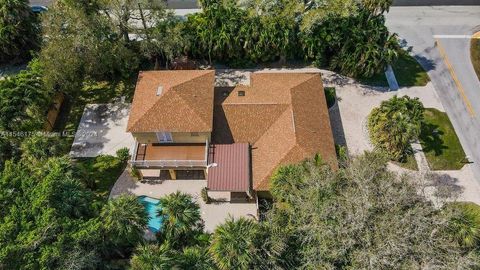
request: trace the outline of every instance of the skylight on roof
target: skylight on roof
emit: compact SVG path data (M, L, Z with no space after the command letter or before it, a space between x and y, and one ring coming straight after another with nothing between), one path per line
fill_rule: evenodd
M160 85L157 89L156 95L159 96L163 93L163 86Z

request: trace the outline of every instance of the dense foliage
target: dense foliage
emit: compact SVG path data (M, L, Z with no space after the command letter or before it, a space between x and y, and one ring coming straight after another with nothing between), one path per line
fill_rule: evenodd
M168 205L168 209L159 213L166 219L166 226L161 230L170 230L173 224L184 232L191 232L181 247L172 243L173 238L160 231L156 243L138 246L131 260L133 269L223 269L420 269L424 267L431 269L475 269L480 266L478 239L478 205L457 203L437 208L418 191L420 187L414 184L417 180L408 175L398 176L387 169L387 157L377 153L366 153L362 156L346 161L346 166L335 172L318 158L280 168L273 176L271 190L274 200L263 223L244 218L236 219L230 218L216 228L210 238L193 226L183 226L187 224L197 224L200 220L197 206L188 195L177 193L168 196L161 202ZM204 241L198 241L203 236Z
M38 166L30 166L22 162L7 162L5 169L0 175L0 269L70 269L74 266L78 269L93 269L111 259L127 256L130 249L140 241L147 221L143 207L135 197L122 197L110 201L105 205L94 203L94 196L75 175L75 171L69 159L63 158L53 158Z
M43 18L42 22L45 38L40 54L40 60L44 67L43 79L48 88L67 93L75 97L85 80L89 79L100 80L108 79L112 80L119 77L131 76L138 66L138 59L134 53L115 31L113 24L106 16L102 15L96 1L87 1L91 4L84 6L74 1L55 1Z
M38 61L32 61L29 65L27 69L22 71L15 76L0 80L0 130L7 131L28 131L41 129L43 126L47 108L51 99L52 92L43 86L42 78L43 68Z
M144 208L133 195L107 200L112 184L124 169L129 153L124 148L116 157L104 155L74 161L62 156L66 151L64 138L37 135L19 139L1 135L0 140L0 269L74 269L125 268L128 261L133 269L399 269L425 268L444 269L478 267L478 206L453 204L440 210L418 193L410 176L398 177L386 169L386 159L381 155L369 153L349 161L345 154L345 166L334 172L317 157L301 164L282 167L273 175L271 190L273 202L262 223L248 218L229 218L211 234L204 232L200 208L191 196L177 192L162 198L158 214L163 220L163 226L152 242L143 241L147 218ZM305 59L356 77L372 76L396 58L397 40L384 25L384 14L391 4L391 0L266 1L252 0L238 2L227 0L201 0L203 11L183 21L176 18L162 7L149 0L57 0L43 17L44 40L37 60L32 61L27 70L0 82L0 131L42 131L46 111L55 92L62 91L75 103L85 82L111 81L136 75L140 64L168 67L174 58L185 54L197 58L237 65L292 59ZM395 97L372 112L369 121L373 141L397 160L406 154L409 142L417 136L424 107L416 100ZM31 45L8 48L2 44L12 32L0 33L0 49L22 56ZM0 0L0 4L14 3L22 15L14 18L26 23L25 0ZM8 45L35 44L27 35ZM7 13L3 7L0 11L0 28ZM32 25L25 25L26 32Z
M311 162L289 166L278 171L272 180L272 192L275 201L267 219L269 225L275 233L269 237L272 249L268 254L282 254L286 247L295 246L295 253L290 256L299 261L283 261L281 257L274 262L276 266L291 268L324 269L419 269L425 267L432 269L469 269L480 263L477 251L470 249L463 249L457 242L452 240L450 221L459 216L450 211L439 209L417 192L416 180L409 176L399 177L386 169L386 158L377 154L368 153L351 161L345 169L333 172L327 167Z
M132 269L211 269L215 269L210 256L207 252L209 243L210 236L203 232L203 222L201 218L199 205L195 202L191 196L180 192L176 192L161 198L157 215L162 218L162 227L156 236L156 241L148 244L142 244L137 247L132 257L131 262Z
M460 245L466 249L477 249L480 253L480 206L474 203L468 202L456 202L448 205L447 207L452 211L456 211L457 215L451 220L450 226L450 230L453 237Z
M393 62L397 56L398 45L396 35L391 35L385 25L384 12L388 10L391 1L363 1L351 2L350 9L338 8L336 1L331 1L326 5L320 5L291 0L284 0L272 2L252 1L241 4L234 1L220 0L201 1L203 12L189 16L185 28L186 36L190 41L189 53L196 58L205 58L211 62L214 60L239 65L254 63L300 58L313 61L320 66L328 66L345 74L356 77L369 77L382 71L386 65Z
M38 20L32 12L31 12L28 0L0 0L0 64L27 59L30 55L30 50L36 49L39 44L39 33Z
M394 97L381 103L380 107L374 108L368 118L368 127L371 139L374 145L380 149L384 150L393 160L401 160L405 159L412 149L410 145L413 140L417 140L421 130L421 126L424 118L424 109L423 105L417 97L413 99L407 96L401 97L394 96Z
M26 70L21 71L19 74L0 80L0 172L6 159L18 157L20 153L20 145L24 137L29 136L28 132L39 131L43 129L48 108L51 100L52 92L44 87L42 79L42 69L41 64L36 60L31 61Z

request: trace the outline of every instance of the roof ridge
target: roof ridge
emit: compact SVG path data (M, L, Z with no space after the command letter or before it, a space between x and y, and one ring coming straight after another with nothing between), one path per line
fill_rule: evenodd
M132 130L142 118L142 116L138 117L130 126L127 131ZM151 106L147 109L145 113L149 112L153 107L157 104L158 100L154 102L153 102ZM135 86L135 92L138 87L138 83L139 84L141 80L138 78L136 83ZM140 70L138 77L140 77L140 75L145 73L147 72L141 71ZM153 78L157 83L158 81L154 76ZM132 105L133 103L134 99L133 101L132 99ZM164 92L168 92L170 91L166 91ZM134 97L135 99L135 96ZM130 112L131 114L131 111Z
M272 175L274 171L278 169L282 160L290 153L293 148L298 147L298 145L295 140L295 143L283 154L279 160L280 162L273 168L270 171L269 170L267 175ZM266 177L264 178L262 178L260 182L257 183L254 187L254 189L258 189L258 187L262 185L265 181L270 181L270 178Z
M163 98L166 94L171 93L173 95L175 95L176 94L172 92L174 91L165 91L160 97L159 99L152 104L153 105L144 112L146 113L143 113L142 117L141 117L135 121L133 125L131 126L129 130L133 130L140 121L140 120L144 118L143 116L144 116L150 113L158 103L161 99L162 96Z
M305 80L291 88L290 89L290 102L291 106L294 129L295 138L295 142L298 146L298 135L297 128L302 128L296 124L299 122L295 121L295 113L293 101L294 90L298 87L300 87L304 84L309 83L311 80L316 79L317 75L320 75L320 73L308 73L309 75L313 75L311 77L306 80ZM299 147L302 148L303 151L303 147ZM320 78L321 80L321 75ZM323 82L322 85L323 87Z
M291 105L285 104L265 104L268 105L274 105L278 106L285 107L284 110L282 110L278 117L274 120L276 121L271 121L271 123L265 128L264 132L261 133L256 141L251 143L255 143L258 141L264 136L266 132L270 130L270 129L275 123L279 121L280 117L287 109L291 107ZM264 105L262 104L233 104L236 105ZM223 104L222 105L223 107Z
M196 79L201 78L205 76L210 75L211 72L215 72L213 71L209 72L205 72L205 73L195 77L190 80L188 80L176 85L177 86L172 87L172 89L177 95L180 99L184 101L185 104L187 104L188 108L196 113L199 111L192 107L188 100L187 100L180 94L176 91L176 88L181 86L186 83ZM207 123L200 117L203 124L208 126L208 123ZM212 86L213 88L213 85Z

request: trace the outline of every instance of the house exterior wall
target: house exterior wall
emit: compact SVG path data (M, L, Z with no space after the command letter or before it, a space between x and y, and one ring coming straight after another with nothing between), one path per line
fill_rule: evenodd
M203 143L208 140L209 142L210 140L211 133L208 132L198 133L197 132L198 136L192 136L192 133L188 132L181 133L179 132L174 132L176 133L171 133L172 135L173 143ZM152 132L148 133L132 133L133 137L140 143L158 143L158 139L157 138L156 133Z

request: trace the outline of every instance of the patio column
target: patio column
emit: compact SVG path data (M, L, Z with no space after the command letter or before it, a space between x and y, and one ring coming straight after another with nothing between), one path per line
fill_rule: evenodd
M176 176L176 171L172 169L169 169L170 176L172 180L176 180L177 179Z

